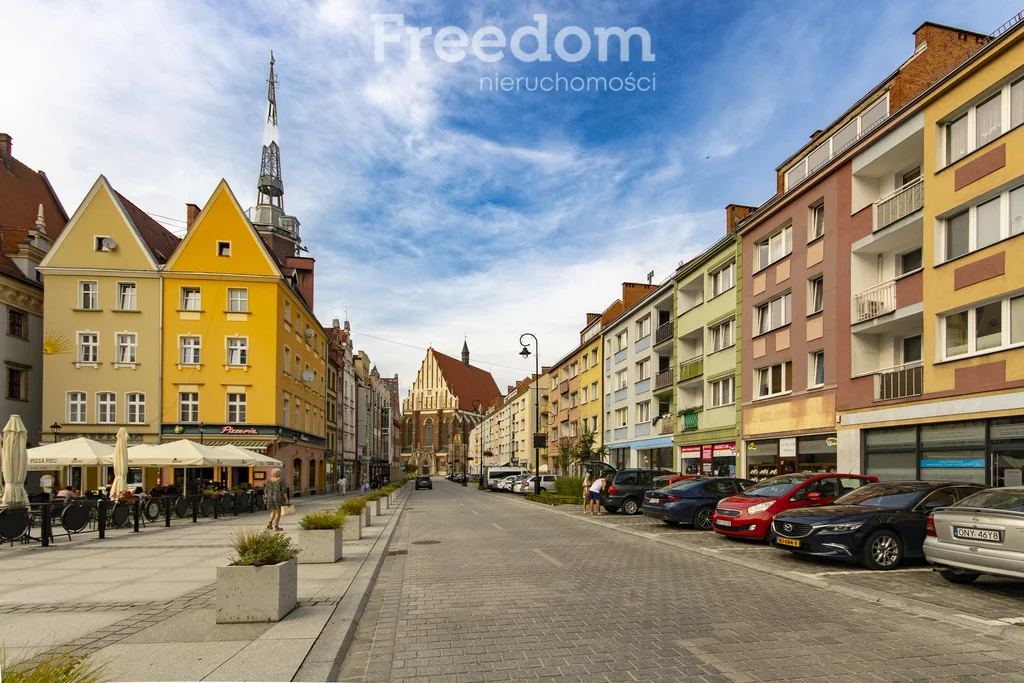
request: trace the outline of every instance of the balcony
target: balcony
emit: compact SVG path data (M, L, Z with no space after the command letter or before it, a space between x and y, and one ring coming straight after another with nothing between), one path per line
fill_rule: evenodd
M658 372L655 378L655 392L665 388L671 387L673 383L673 373L671 368Z
M874 205L874 231L879 230L922 209L924 192L923 177L919 177L878 200Z
M699 427L699 418L700 412L689 412L683 414L683 431L688 431L697 430Z
M660 422L661 428L660 433L663 435L670 434L674 433L674 419L672 415L661 416Z
M853 323L858 323L893 312L896 308L896 285L895 280L890 280L862 291L854 295L853 306Z
M923 394L923 364L918 361L879 371L874 374L874 401L882 401L919 396Z
M673 322L670 321L658 327L655 334L655 345L658 345L667 341L671 340L673 336L674 326Z
M703 355L680 363L679 368L679 382L686 382L703 374Z

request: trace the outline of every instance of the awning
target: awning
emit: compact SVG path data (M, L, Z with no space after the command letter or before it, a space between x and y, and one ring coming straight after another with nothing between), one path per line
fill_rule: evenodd
M56 470L66 466L86 466L109 465L113 464L113 454L114 450L112 446L85 438L80 437L74 439L55 442L27 450L28 462L28 469L34 471Z
M236 441L230 440L228 441L218 440L210 444L220 447L221 446L232 446L259 453L265 453L271 442L243 441Z

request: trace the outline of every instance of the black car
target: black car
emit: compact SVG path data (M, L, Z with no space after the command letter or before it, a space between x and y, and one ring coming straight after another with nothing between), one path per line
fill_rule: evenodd
M430 476L425 475L421 475L417 477L415 484L415 489L425 488L432 489L432 481Z
M645 492L651 489L652 480L657 476L673 473L669 470L661 469L624 469L616 472L600 501L601 505L609 512L613 513L621 509L623 513L632 515L640 512Z
M769 535L771 545L800 554L862 563L866 568L885 570L896 568L907 557L922 557L928 514L936 509L949 506L986 487L972 483L903 481L899 482L882 482L866 485L836 499L832 505L791 510L775 516Z
M654 519L662 520L667 525L689 524L700 530L712 530L712 516L719 500L740 493L755 482L742 479L722 477L724 478L693 478L681 481L662 488L646 492L643 504L643 514Z

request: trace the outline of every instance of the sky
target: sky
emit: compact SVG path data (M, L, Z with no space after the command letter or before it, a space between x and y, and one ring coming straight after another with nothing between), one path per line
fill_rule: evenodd
M0 131L12 134L15 157L46 173L71 214L100 173L120 192L178 234L184 231L185 203L204 204L223 177L244 206L254 205L264 127L269 55L275 52L285 211L299 218L303 243L316 260L315 312L324 325L349 318L356 347L366 351L383 376L398 374L404 397L429 345L456 358L467 340L473 363L491 371L501 389L532 372L534 359L520 359L520 333L537 335L542 365L556 361L576 346L587 312L601 312L619 297L625 281L664 281L677 266L724 236L727 203L760 205L775 192L775 167L913 54L913 31L926 20L988 33L1022 9L1020 0L828 1L640 0L479 1L403 0L269 0L246 3L23 0L4 9L5 74L0 89ZM447 26L472 36L481 28L494 25L509 39L521 27L538 26L537 14L546 17L548 61L521 62L507 46L500 61L486 62L468 48L462 61L448 61L455 48L435 52L433 38ZM645 89L541 92L540 78L644 79ZM643 28L651 37L647 62L635 37L623 62L612 38L607 61L600 61L595 28ZM404 27L431 28L416 58ZM487 84L505 76L520 87L507 92ZM592 50L578 61L564 60L580 49L587 34ZM402 15L403 28L381 20L374 15ZM377 49L377 32L401 37ZM525 38L522 51L535 52L536 41Z

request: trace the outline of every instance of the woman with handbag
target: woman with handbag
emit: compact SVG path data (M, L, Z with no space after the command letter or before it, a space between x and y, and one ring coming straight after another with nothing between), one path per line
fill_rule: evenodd
M270 517L267 529L281 530L279 525L282 511L282 506L291 504L284 483L281 478L281 470L275 467L271 472L270 480L264 485L264 492L265 502L270 512Z

